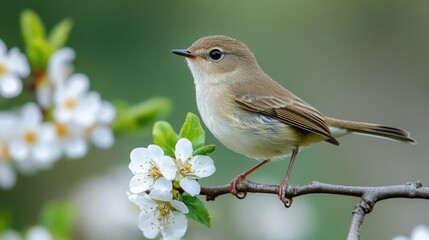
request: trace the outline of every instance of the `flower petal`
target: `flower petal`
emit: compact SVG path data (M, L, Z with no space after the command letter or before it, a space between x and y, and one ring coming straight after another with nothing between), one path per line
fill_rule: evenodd
M37 164L39 166L42 168L46 169L52 166L52 163L59 158L60 154L59 147L53 143L38 143L40 144L35 145L32 150L32 156L34 160Z
M54 119L59 122L62 123L64 123L68 122L72 119L74 112L69 110L70 109L65 108L61 106L56 106L53 112Z
M2 232L0 236L0 239L5 240L22 240L22 238L19 233L13 230L6 230Z
M155 181L155 183L153 189L149 195L151 198L162 201L171 201L173 196L172 195L171 191L172 189L172 182L163 177L162 177Z
M16 174L11 165L5 163L0 160L0 188L5 189L10 189L15 185L16 179Z
M18 78L16 76L12 75L9 74L0 78L0 95L1 95L6 98L11 98L15 97L21 93L23 87L22 85L22 81Z
M131 151L130 156L131 161L129 165L129 168L134 174L139 173L147 173L150 169L151 168L150 163L151 161L148 149L144 148L136 148Z
M18 125L19 127L19 122L17 117L16 114L9 112L0 112L0 124L1 140L6 141L7 141L15 136L16 136L16 131Z
M116 110L114 106L109 102L103 100L98 114L97 119L100 124L107 124L105 125L112 123L116 115Z
M190 157L192 156L193 149L192 148L192 144L189 140L185 138L180 138L175 147L175 155L176 159L183 163Z
M89 81L88 77L86 75L78 73L75 73L68 78L67 87L66 86L69 95L70 93L72 96L76 96L87 91L88 91L90 82Z
M168 192L172 190L172 181L165 179L167 178L162 177L157 180L156 181L154 185L154 189L164 191L168 191Z
M171 192L167 191L165 191L157 189L153 189L150 193L149 196L153 199L160 201L164 201L167 202L171 201L173 196Z
M411 239L414 240L422 240L429 239L429 228L427 226L423 225L417 225L412 231L410 240Z
M189 162L190 163L192 167L191 168L194 175L199 178L207 177L211 175L215 172L216 168L215 167L212 159L208 156L201 155L197 155L192 158Z
M161 160L164 155L163 149L158 146L153 144L152 144L148 146L148 151L149 149L151 159L156 163L158 164L160 160Z
M181 239L184 235L186 233L187 227L187 220L184 214L180 212L176 211L175 211L170 215L170 219L169 223L171 223L166 225L163 227L163 235L165 238L172 239Z
M97 116L97 112L99 108L101 103L101 99L99 94L95 92L90 92L80 99L78 106L77 106L75 111L74 118L75 119L77 123L81 124L86 127L90 126L95 123L96 118Z
M176 200L172 200L171 203L172 206L177 210L183 213L183 214L187 214L189 211L187 207L183 202Z
M52 240L53 238L49 231L44 227L40 226L33 226L28 232L26 238L26 240Z
M156 237L159 234L160 230L160 223L158 219L158 214L154 214L153 212L142 210L140 214L139 215L139 228L143 231L143 235L147 238L152 239Z
M147 195L149 194L138 195L140 194L129 194L128 198L129 198L130 201L134 203L142 209L144 209L147 211L153 211L157 206L157 204Z
M46 122L38 126L38 132L39 140L45 142L51 142L55 140L56 140L56 131L53 125L53 124Z
M93 130L91 134L91 139L94 144L95 145L100 148L105 149L110 148L114 143L114 136L112 131L110 128L110 127L99 126L94 129Z
M21 77L26 77L28 76L30 72L30 68L26 58L24 54L22 54L18 48L12 48L9 52L8 58L9 62L9 66L13 72L17 74Z
M41 112L39 108L35 103L31 102L24 105L21 110L21 114L23 123L25 127L32 128L38 128L40 124L42 121L42 116Z
M71 62L75 57L75 55L74 51L70 48L64 48L57 50L52 56L49 61L48 66L48 75L50 79L54 84L59 85L63 84L66 78L72 73L73 69Z
M72 159L80 158L86 155L86 154L88 150L88 145L84 138L78 137L73 137L64 142L64 154L68 157Z
M158 166L161 172L164 177L170 180L174 179L176 175L177 169L172 158L167 156L164 156L164 152L163 151L159 146L152 144L148 146L148 150L150 151L151 158L154 163Z
M27 159L29 155L30 151L29 147L22 141L20 140L14 140L16 141L12 141L9 146L9 152L13 159L19 161L23 161Z
M152 188L154 183L154 179L144 174L135 174L137 175L133 176L130 182L129 186L132 193L139 193L143 192Z
M165 178L169 180L173 180L176 176L177 172L177 168L172 158L167 156L163 156L162 160L158 163L159 169L162 174Z
M45 84L37 86L36 91L36 97L37 101L41 106L42 108L47 109L51 104L51 86L48 84Z
M201 188L199 184L195 179L191 179L191 178L186 177L179 181L180 186L184 191L188 193L192 196L195 196L199 194L201 190Z

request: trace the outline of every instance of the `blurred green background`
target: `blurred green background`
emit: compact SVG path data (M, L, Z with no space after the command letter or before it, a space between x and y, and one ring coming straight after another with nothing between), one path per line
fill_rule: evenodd
M103 98L109 100L122 99L135 103L154 96L168 96L175 104L167 120L178 130L188 111L197 113L193 80L184 60L169 53L172 48L185 48L202 36L214 34L229 35L246 43L252 50L266 73L325 114L335 117L379 123L403 128L411 132L419 144L415 146L360 136L351 136L341 139L341 148L321 143L300 153L291 176L291 184L306 183L315 180L336 184L369 186L403 184L409 181L421 180L425 186L429 183L428 139L429 99L429 1L339 1L298 0L280 1L189 1L153 1L131 0L114 1L94 0L56 1L2 0L0 4L0 37L9 47L18 46L23 50L23 43L19 30L19 16L22 10L30 8L39 14L49 29L59 21L67 17L73 18L74 25L68 45L76 50L75 70L89 75L92 89L100 92ZM0 208L13 216L12 227L19 229L37 223L39 212L46 202L54 200L70 200L77 205L78 222L76 226L76 239L143 239L137 227L137 208L127 204L126 193L131 175L127 169L130 149L151 144L150 128L143 132L118 137L114 147L105 151L94 148L85 159L58 162L53 169L30 176L19 176L17 185L10 191L0 190ZM206 204L212 213L212 229L194 223L190 223L186 239L345 239L351 218L351 212L358 199L349 197L326 195L311 195L297 198L290 209L283 208L275 195L266 196L251 194L244 200L238 200L231 196L224 196ZM366 217L362 230L362 239L390 239L397 235L408 235L414 226L420 224L429 225L429 202L421 200L395 199L378 203L372 213ZM213 156L217 169L213 176L202 181L203 185L224 184L256 163L228 150L208 133L207 144L214 143L218 147ZM274 184L282 180L287 167L287 161L278 161L270 164L251 176L251 180Z

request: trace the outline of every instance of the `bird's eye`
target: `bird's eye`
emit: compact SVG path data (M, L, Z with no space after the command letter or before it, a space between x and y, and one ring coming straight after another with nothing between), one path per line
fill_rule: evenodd
M213 61L218 61L223 57L223 53L219 50L218 49L214 49L210 51L209 54L209 58Z

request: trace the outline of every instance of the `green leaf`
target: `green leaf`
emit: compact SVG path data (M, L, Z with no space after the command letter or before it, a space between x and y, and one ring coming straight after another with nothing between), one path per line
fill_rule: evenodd
M112 125L113 131L117 134L134 132L138 130L148 126L154 122L155 120L160 118L167 114L170 110L172 105L170 100L166 98L160 97L155 97L135 105L131 106L124 102L116 102L115 105L117 113L115 120Z
M188 113L187 115L184 123L179 134L180 138L185 138L189 139L192 143L193 150L194 149L198 149L204 146L205 138L205 133L200 123L199 119L196 115L192 113Z
M71 30L73 25L72 21L69 19L65 19L56 25L51 31L48 38L48 41L54 51L62 47L66 44Z
M175 146L179 138L177 134L169 123L164 121L160 121L156 122L153 128L153 143L159 146L163 149L165 155L174 156L174 152Z
M215 148L215 145L208 145L204 146L200 148L195 150L192 155L194 156L197 155L208 155L213 152L214 152Z
M53 234L55 239L65 239L71 236L73 230L73 226L76 216L76 210L71 204L67 203L52 202L46 205L42 211L41 216L41 223Z
M40 18L34 11L30 10L24 10L21 15L21 30L26 47L26 54L29 60L30 65L33 70L45 70L47 66L49 59L53 52L52 46L47 42L46 37L45 29L43 24Z
M195 197L188 195L182 195L180 199L188 208L189 212L187 215L187 217L192 219L199 223L200 223L210 228L211 223L209 222L211 221L208 210L207 209L204 204L198 197L194 196Z
M0 234L4 231L11 227L12 218L12 214L11 214L9 209L0 209Z
M46 40L42 39L34 39L27 47L27 55L32 69L38 70L42 70L46 69L49 61L49 59L53 52L52 48Z
M46 37L45 29L43 24L40 18L34 11L30 10L24 10L21 15L20 20L21 26L21 30L24 40L25 41L27 45L31 44L33 40L38 39L42 39L43 41Z

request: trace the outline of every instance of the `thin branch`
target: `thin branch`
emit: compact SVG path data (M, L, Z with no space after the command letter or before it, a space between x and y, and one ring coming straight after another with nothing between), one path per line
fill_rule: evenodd
M361 226L363 222L364 217L366 213L363 207L361 207L361 204L363 204L362 200L355 208L353 212L352 222L351 223L347 239L350 240L359 240L360 236L361 228Z
M376 202L383 200L392 198L429 199L429 187L423 187L420 182L410 183L403 185L386 186L366 187L350 186L336 185L318 182L311 182L311 183L293 186L289 186L285 195L288 198L292 198L304 195L319 193L360 197L361 199L354 210L351 224L347 240L358 240L360 236L360 230L365 215L371 212ZM237 191L244 193L259 193L278 194L279 185L266 185L244 180L237 187ZM208 201L215 200L216 197L230 193L230 184L211 187L202 187L200 195L205 195Z

